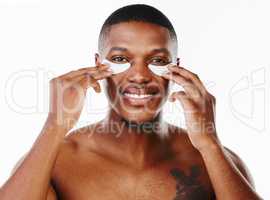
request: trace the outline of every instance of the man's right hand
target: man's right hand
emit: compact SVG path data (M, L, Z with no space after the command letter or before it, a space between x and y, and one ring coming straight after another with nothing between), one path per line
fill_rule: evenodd
M0 189L0 200L26 199L30 200L43 199L51 200L58 199L50 182L53 169L63 138L75 124L79 118L83 107L86 93L88 87L92 87L96 92L100 92L101 88L98 80L111 76L112 72L108 70L110 68L105 65L98 65L100 66L84 68L70 72L55 78L50 81L50 110L45 124L39 136L26 156L18 163L11 176Z
M58 77L53 78L50 82L50 111L47 118L46 125L48 125L52 128L53 127L61 128L66 133L73 127L78 120L80 116L84 103L86 92L88 87L92 87L96 92L100 92L101 88L98 80L106 78L112 75L109 67L105 65L99 65L101 66L83 68L64 74Z

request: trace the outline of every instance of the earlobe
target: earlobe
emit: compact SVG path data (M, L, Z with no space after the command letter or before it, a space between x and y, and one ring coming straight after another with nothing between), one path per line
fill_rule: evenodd
M98 66L101 64L100 59L100 57L98 53L95 53L95 65Z

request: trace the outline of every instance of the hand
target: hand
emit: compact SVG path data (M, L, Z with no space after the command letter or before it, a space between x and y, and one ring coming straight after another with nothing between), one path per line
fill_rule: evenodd
M184 89L184 91L173 92L168 99L173 102L178 99L183 107L187 129L188 135L191 142L194 147L199 150L212 144L216 144L218 141L215 125L215 97L208 92L199 78L198 75L195 74L182 67L174 65L175 66L168 66L169 72L163 75L164 78L171 80L182 86Z
M100 83L99 85L98 80L100 80L109 77L112 73L108 66L104 65L100 65L99 67L92 67L82 68L62 75L51 80L50 81L50 111L45 125L55 126L58 128L64 129L66 133L73 127L78 120L82 110L84 103L86 92L89 86L93 88L97 92L101 91Z

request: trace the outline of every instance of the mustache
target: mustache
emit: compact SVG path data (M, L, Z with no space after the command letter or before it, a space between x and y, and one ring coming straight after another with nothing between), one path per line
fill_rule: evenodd
M147 85L143 84L139 84L131 83L133 84L129 84L122 86L120 86L119 89L120 93L122 94L126 92L128 93L145 94L155 94L159 93L162 89L156 84L149 84Z

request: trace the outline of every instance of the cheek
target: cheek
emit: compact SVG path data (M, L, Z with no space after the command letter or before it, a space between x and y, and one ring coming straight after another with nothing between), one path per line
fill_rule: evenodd
M170 90L172 83L172 82L168 80L161 77L157 78L160 80L158 82L160 90L160 94L162 98L166 98L166 97L168 94Z
M114 77L109 77L111 78L106 78L104 81L104 86L106 94L106 95L110 101L112 101L117 97L119 89L120 83L118 80L118 78Z

